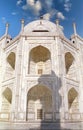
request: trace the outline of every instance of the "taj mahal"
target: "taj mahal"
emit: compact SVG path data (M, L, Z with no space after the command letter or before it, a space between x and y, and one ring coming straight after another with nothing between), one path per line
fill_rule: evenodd
M83 122L83 39L77 33L76 29L76 25L77 24L73 23L73 33L70 39L66 38L65 34L63 32L63 28L60 24L58 19L55 23L50 21L42 19L36 20L31 22L26 25L23 19L21 21L21 29L19 33L16 37L12 39L8 32L9 26L7 22L6 26L5 33L0 39L0 121L9 122L16 123L14 122L20 123L24 123L28 124L32 122L36 123L41 122L46 122L50 124L50 122L76 122L80 121Z

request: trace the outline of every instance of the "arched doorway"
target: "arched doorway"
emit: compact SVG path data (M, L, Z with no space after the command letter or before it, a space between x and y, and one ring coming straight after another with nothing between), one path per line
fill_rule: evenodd
M27 95L27 120L52 120L52 94L50 90L46 87L38 85L36 86L35 86L29 90L28 94Z
M42 46L38 46L34 48L30 51L29 58L29 72L27 73L32 74L51 74L51 56L50 51L46 48Z

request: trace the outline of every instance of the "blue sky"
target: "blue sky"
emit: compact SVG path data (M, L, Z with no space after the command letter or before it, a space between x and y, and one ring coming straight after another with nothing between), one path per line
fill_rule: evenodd
M41 16L45 17L43 18L49 20L53 22L58 18L60 20L60 24L64 27L64 32L66 37L70 38L70 37L73 32L72 23L75 22L76 22L77 28L77 32L82 38L83 36L83 0L1 0L0 3L0 36L2 36L4 34L5 30L5 25L7 21L10 25L9 26L9 34L13 37L15 37L20 31L20 25L21 27L20 21L23 17L25 20L25 25L31 21L34 20L41 18L39 17Z

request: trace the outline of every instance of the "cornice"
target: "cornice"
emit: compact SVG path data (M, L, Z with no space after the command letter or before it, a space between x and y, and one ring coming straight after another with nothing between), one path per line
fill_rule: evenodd
M77 45L75 45L68 39L64 36L65 37L60 36L61 40L65 42L70 46L77 50L79 49L75 46Z
M11 43L6 44L6 45L5 49L10 46L14 43L20 39L20 35L18 35L18 36L14 38L14 39L9 42Z
M67 43L69 44L67 45L69 45L76 49L77 50L79 49L73 44L72 43L72 42L63 35L57 34L56 35L51 33L49 34L48 32L48 35L40 35L42 34L38 35L34 33L33 34L29 34L25 35L26 34L20 34L12 40L11 39L10 43L7 44L5 48L9 47L11 45L17 41L22 37L24 37L27 39L25 40L29 40L27 38L30 37L28 38L33 37L53 37L54 41L57 37L59 38L63 41ZM83 40L80 36L76 35L78 36L74 36L72 37L77 37L82 40L80 41L83 41ZM5 36L4 35L4 37L5 37Z
M74 34L71 36L71 40L73 38L77 38L83 42L83 38L78 35L79 34L75 35Z

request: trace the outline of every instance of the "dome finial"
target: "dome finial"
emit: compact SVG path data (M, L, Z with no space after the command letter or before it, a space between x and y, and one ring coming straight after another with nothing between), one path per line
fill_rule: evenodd
M43 16L40 16L40 20L43 20Z
M42 25L43 16L40 16L40 24Z

